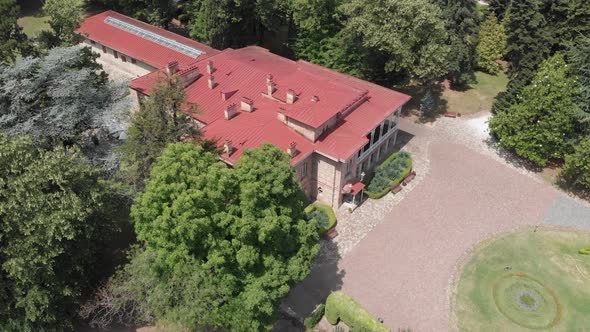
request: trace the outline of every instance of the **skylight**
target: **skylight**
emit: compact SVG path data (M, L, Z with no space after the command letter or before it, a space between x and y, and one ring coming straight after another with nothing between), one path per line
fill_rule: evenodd
M172 39L164 37L158 34L112 17L108 16L104 21L106 23L113 26L136 35L147 40L149 40L173 50L184 54L192 58L196 58L205 53L205 52L190 46L188 46Z

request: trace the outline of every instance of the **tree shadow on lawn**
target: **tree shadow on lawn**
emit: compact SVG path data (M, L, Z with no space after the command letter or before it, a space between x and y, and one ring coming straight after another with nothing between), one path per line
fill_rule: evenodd
M414 116L418 118L418 122L422 123L433 122L440 116L448 111L448 102L443 97L443 93L446 87L441 83L431 84L432 93L434 100L435 106L433 110L427 114L423 114L420 110L421 101L426 93L427 87L423 85L410 85L394 87L394 89L411 96L412 98L404 105L402 115L405 117Z
M321 249L313 264L312 270L308 277L293 288L291 290L287 297L282 301L280 309L280 317L271 331L281 332L290 331L305 331L303 324L304 319L308 317L319 304L324 303L329 294L342 288L342 280L346 273L337 266L341 258L336 244L331 240L321 239Z

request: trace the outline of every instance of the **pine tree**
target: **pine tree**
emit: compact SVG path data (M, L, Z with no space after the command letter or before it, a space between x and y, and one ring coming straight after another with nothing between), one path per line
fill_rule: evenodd
M454 85L459 86L463 86L475 80L474 70L476 65L477 56L476 49L479 38L479 32L480 16L475 1L471 0L436 0L443 12L443 16L448 34L448 39L447 43L452 50L453 56L449 58L449 78Z
M27 37L17 23L17 18L20 10L16 0L0 0L0 63L9 63L14 61L18 54L26 54L29 49Z

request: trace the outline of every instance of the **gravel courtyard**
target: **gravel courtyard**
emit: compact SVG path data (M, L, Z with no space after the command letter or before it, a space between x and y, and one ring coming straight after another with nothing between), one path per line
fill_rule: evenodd
M324 242L321 256L308 279L295 288L283 304L283 310L304 318L312 308L333 290L341 289L350 294L375 315L384 319L385 324L393 330L402 327L410 327L415 331L450 331L450 290L458 266L468 255L469 250L488 237L526 225L557 224L590 230L590 208L588 204L569 197L518 165L516 161L507 162L489 143L485 122L487 114L480 114L469 118L439 119L434 126L419 125L403 120L400 127L410 139L404 149L410 151L417 165L422 164L417 177L397 198L390 194L380 201L369 201L347 217L340 212L338 230L341 235L333 242Z

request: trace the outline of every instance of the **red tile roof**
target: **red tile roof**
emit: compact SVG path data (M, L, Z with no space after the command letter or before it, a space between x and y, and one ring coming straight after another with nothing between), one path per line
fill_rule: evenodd
M168 62L177 61L182 65L186 65L197 60L219 53L219 51L206 45L154 26L148 24L113 11L106 11L99 14L89 17L84 20L76 31L87 38L146 63L156 68L163 68ZM197 49L206 53L196 59L177 51L141 37L104 22L109 17L111 17L155 33L183 44Z
M228 49L205 60L199 58L190 66L197 66L202 76L186 88L186 101L197 104L200 111L192 116L206 124L204 131L206 137L218 140L220 147L225 140L231 140L235 151L229 156L223 156L231 164L241 157L244 148L254 148L267 141L286 151L292 141L297 144L297 153L292 160L292 164L296 164L314 151L338 160L346 160L367 143L366 135L387 117L392 114L411 98L407 95L303 61L293 61L273 54L262 48L253 46L236 50ZM276 118L280 113L314 128L319 128L328 120L339 114L343 115L351 105L359 106L338 121L337 125L324 134L315 143L309 140ZM132 81L131 87L147 95L158 75L163 75L163 71L157 71ZM264 96L267 90L266 82L267 74L271 74L276 85L275 100ZM213 90L208 87L207 64L211 60L215 68L213 74L216 85ZM233 103L238 104L238 115L229 120L224 119L224 110ZM243 97L253 100L254 112L240 111L240 103ZM297 99L294 104L284 103L288 89L296 91ZM221 94L227 92L228 97L223 99Z

